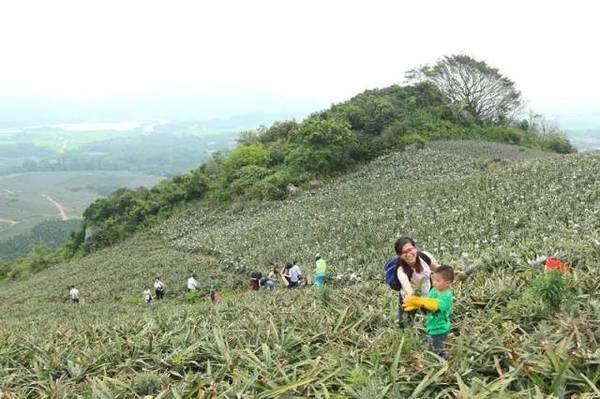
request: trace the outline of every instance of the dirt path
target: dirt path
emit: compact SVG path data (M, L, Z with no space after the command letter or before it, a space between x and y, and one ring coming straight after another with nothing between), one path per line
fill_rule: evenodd
M11 225L11 226L20 223L17 221L8 219L4 219L0 218L0 222L2 223L6 223Z
M42 198L43 197L55 205L58 209L62 220L67 220L68 218L63 206L59 203L46 194L42 194Z

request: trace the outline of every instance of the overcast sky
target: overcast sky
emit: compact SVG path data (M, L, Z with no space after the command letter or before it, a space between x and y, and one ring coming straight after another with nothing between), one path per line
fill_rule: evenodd
M0 96L38 96L65 99L92 99L183 92L198 94L250 92L327 104L344 100L366 89L402 83L405 70L433 61L443 54L464 53L485 61L513 80L534 109L543 112L587 112L600 110L600 70L598 13L593 1L536 2L516 1L295 1L226 1L130 1L124 0L78 1L42 1L14 0L0 4Z

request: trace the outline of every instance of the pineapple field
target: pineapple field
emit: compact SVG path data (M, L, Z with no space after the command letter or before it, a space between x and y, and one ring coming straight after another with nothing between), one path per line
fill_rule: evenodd
M286 201L251 204L220 210L201 208L183 210L175 217L124 242L70 262L51 267L21 281L0 284L0 398L303 398L600 398L600 297L600 152L558 155L494 143L441 141L381 157L335 180L318 182ZM399 235L412 235L418 246L461 272L455 284L449 361L439 358L426 347L422 314L403 331L396 327L397 294L385 284L382 267ZM329 263L326 287L250 292L244 287L252 270L268 271L269 265L298 261L304 273L310 276L317 252ZM166 300L143 303L142 290L150 288L156 275L167 285ZM552 255L569 266L569 272L544 273L544 260ZM202 295L189 295L184 291L187 274L196 273ZM83 297L80 304L67 303L68 286L77 284ZM211 287L220 291L224 298L214 305L207 298Z

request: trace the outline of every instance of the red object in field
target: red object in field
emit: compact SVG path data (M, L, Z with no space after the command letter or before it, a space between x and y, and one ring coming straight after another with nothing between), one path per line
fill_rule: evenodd
M563 272L567 272L569 271L569 267L558 259L558 258L554 257L550 257L546 259L545 264L545 271L556 270L562 271Z
M249 282L249 290L259 290L260 287L259 284L258 280L254 279L250 279Z

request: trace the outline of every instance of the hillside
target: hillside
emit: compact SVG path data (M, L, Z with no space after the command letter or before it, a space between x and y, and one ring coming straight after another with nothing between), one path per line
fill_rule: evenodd
M465 103L451 98L432 83L421 82L413 85L389 87L365 91L348 100L316 113L299 122L294 120L277 122L270 126L240 133L235 147L231 151L217 152L207 161L191 172L165 180L151 189L117 190L107 198L98 198L84 212L81 228L65 246L62 256L69 258L76 255L83 255L120 242L136 232L157 224L186 207L201 202L207 209L286 199L289 186L311 186L311 181L340 177L383 155L402 150L409 146L421 147L428 142L438 140L479 140L515 144L523 147L558 153L571 153L576 151L564 134L557 130L544 130L536 120L513 120L504 108L494 110L493 117L480 115Z
M584 392L597 396L600 377L598 279L592 278L600 267L600 209L599 152L559 155L486 142L431 142L426 148L385 155L339 179L323 181L320 188L304 192L292 200L242 207L206 214L205 208L190 209L155 228L81 259L49 268L23 281L1 283L0 295L0 391L22 397L131 397L150 393L162 397L292 397L542 397ZM421 348L422 328L399 331L394 328L395 295L382 281L381 263L391 255L393 243L399 234L409 234L442 261L466 272L466 277L456 283L451 358L447 364ZM296 259L309 272L316 252L324 255L330 266L332 289L246 293L242 288L248 271ZM531 289L543 271L535 257L556 254L574 269L567 278L568 294L559 310L549 310ZM187 305L182 291L187 272L197 272L204 293L213 284L225 292L225 299L215 306L204 300ZM161 275L170 291L165 302L149 306L139 305L142 289L151 285L154 275ZM79 284L85 304L69 305L65 300L69 284ZM349 281L354 272L360 281Z

